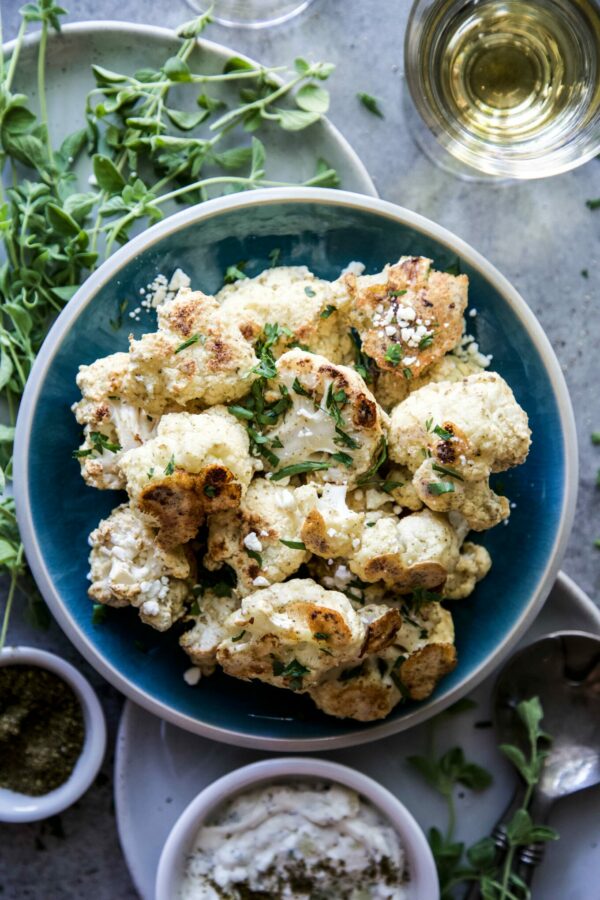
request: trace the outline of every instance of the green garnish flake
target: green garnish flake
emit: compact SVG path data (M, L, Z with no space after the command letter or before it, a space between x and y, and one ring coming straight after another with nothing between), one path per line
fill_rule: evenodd
M431 346L433 342L433 334L429 334L423 336L419 342L418 349L423 350Z
M90 456L93 452L92 447L84 450L75 450L72 454L73 458L77 459L86 457Z
M261 570L263 566L263 562L261 554L258 552L245 547L245 551L247 555L257 563Z
M252 420L254 417L254 411L238 405L228 406L227 408L229 412L238 418L248 420Z
M586 200L586 207L591 210L595 210L600 209L600 198L596 198L594 199L590 199Z
M234 636L231 638L232 642L237 642L241 640L244 636L246 632L246 630L242 630L238 635Z
M397 343L393 343L388 346L385 355L385 361L390 363L392 366L397 367L404 356L403 348Z
M302 386L297 377L295 377L292 385L292 389L296 394L309 397L310 393Z
M90 435L94 450L101 456L104 450L114 453L120 452L122 448L120 444L111 442L106 435L99 432L93 431Z
M425 425L427 432L430 432L432 428L433 422L433 418L429 418L425 421Z
M287 665L283 665L280 661L276 660L273 664L273 673L290 679L289 685L292 690L301 690L303 682L303 677L309 673L310 669L294 658ZM275 670L275 662L279 663L277 673Z
M436 426L433 428L433 432L444 441L450 440L455 436L452 432L447 430L440 426Z
M93 625L97 625L104 624L106 621L108 613L108 609L105 605L98 603L94 603L92 608L92 612L91 619Z
M201 340L201 334L195 334L182 343L174 350L174 354L178 354L187 348L197 343Z
M204 485L203 489L203 493L207 496L211 498L215 497L217 494L217 489L214 485L208 484L209 485Z
M600 549L600 539L596 539L595 541L594 539L594 546L596 549Z
M591 440L593 445L600 445L600 431L593 431L591 435Z
M407 293L407 289L403 289L401 290L389 290L388 292L388 296L391 297L396 298L404 295Z
M336 306L329 304L321 311L320 316L321 319L328 319L336 310Z
M374 522L367 522L366 525L366 527L370 527L368 528L374 527L376 523Z
M327 410L334 420L337 427L342 427L345 423L341 410L347 402L348 398L346 392L342 389L335 391L332 384L330 384L326 393L325 404Z
M453 483L449 482L433 482L428 485L428 490L429 494L436 496L442 495L448 493L452 493L455 491L455 487Z
M360 443L336 425L335 430L337 436L334 439L334 443L346 446L351 449L360 449Z
M455 468L437 463L432 463L432 470L440 474L446 475L457 479L461 481L465 481L463 477Z
M307 297L312 298L316 296L316 292L311 288L307 286L303 289Z
M367 472L362 475L358 480L358 484L360 485L371 480L375 475L379 468L386 462L388 454L386 436L382 435L378 447L377 454L373 463Z
M300 463L294 464L284 467L271 475L271 481L277 481L289 477L315 471L325 470L330 468L330 464L325 462L309 461L305 461Z
M281 544L291 549L305 551L307 546L301 541L297 541L279 538Z
M404 486L404 482L397 481L391 480L385 480L381 485L381 490L386 493L390 494L395 490Z
M275 268L279 263L281 255L281 248L275 248L268 253L268 258L271 264L271 268Z
M326 641L330 639L331 635L321 632L315 632L314 634L314 638L318 640L322 640Z
M154 476L155 471L154 467L152 467L148 470L147 475L148 480L151 480Z
M403 370L403 374L406 380L410 380L413 376L412 377L412 372L410 368L404 368Z
M164 470L164 475L170 476L174 473L175 467L174 455L172 454L170 459L167 464Z
M352 456L344 452L338 451L338 452L331 454L330 457L333 461L334 460L347 467L351 467L354 461Z
M365 92L358 92L356 96L364 107L372 114L380 118L384 118L384 115L379 106L378 100L373 96Z
M225 284L231 284L248 277L245 273L244 270L247 264L247 260L241 260L235 265L227 267L223 280Z

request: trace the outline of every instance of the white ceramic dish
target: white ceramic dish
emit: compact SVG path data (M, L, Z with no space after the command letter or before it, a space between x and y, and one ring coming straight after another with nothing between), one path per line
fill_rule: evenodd
M199 829L207 818L224 802L243 791L280 780L306 778L342 784L364 796L389 821L399 836L406 855L410 878L407 888L407 900L439 900L438 880L432 854L422 830L403 804L391 793L371 778L356 770L334 762L313 758L280 757L254 763L235 770L206 787L186 808L173 827L163 849L159 863L156 884L156 900L172 900L177 894L187 854Z
M137 890L144 900L152 900L158 858L169 831L185 807L199 791L233 769L266 757L265 753L213 742L185 732L127 701L121 720L117 742L115 769L115 804L121 844ZM562 833L536 877L536 891L539 898L569 900L590 900L589 885L600 883L600 820L597 813L600 802L600 787L564 800L553 813L552 824ZM490 694L495 679L492 675L472 695L478 707L459 716L445 716L439 743L440 752L455 744L463 746L468 757L492 770L495 782L481 797L467 792L457 798L458 822L457 838L470 843L488 832L506 803L514 782L513 772L497 750L492 729L473 726L489 721ZM402 800L423 828L444 824L444 807L439 798L417 778L405 761L409 754L423 752L430 727L429 723L370 745L327 754L327 758L347 764L375 778ZM563 629L580 629L600 634L600 611L570 578L561 573L541 614L522 640L524 644L547 632Z
M86 679L70 664L57 655L36 648L22 647L5 647L0 652L0 666L15 665L36 666L53 672L70 686L81 704L84 720L85 736L83 748L71 775L65 783L47 794L34 797L0 788L0 822L31 822L55 815L73 804L89 788L101 765L106 745L106 730L103 712L94 690Z

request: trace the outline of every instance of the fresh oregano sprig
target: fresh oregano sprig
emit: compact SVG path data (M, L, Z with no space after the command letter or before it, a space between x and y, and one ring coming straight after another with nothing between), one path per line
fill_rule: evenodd
M0 426L0 493L7 491L0 500L0 572L10 575L9 593L0 634L0 647L4 642L15 593L20 588L28 594L34 611L43 608L29 577L10 495L14 425L26 380L52 320L100 261L131 236L133 227L141 228L164 216L168 203L197 203L220 193L277 185L267 177L267 153L257 134L265 124L296 132L318 122L329 107L329 96L323 84L333 70L332 64L296 59L292 73L285 78L285 69L259 66L237 56L230 57L221 73L194 71L190 61L198 37L211 22L210 11L186 23L177 31L181 42L176 54L158 65L132 73L114 72L98 66L91 67L97 85L89 92L79 128L56 146L51 142L47 110L46 55L49 32L59 30L66 11L52 0L39 0L25 4L16 40L8 59L0 49L0 172L7 187L0 184L0 237L4 252L0 267L0 397L5 409L5 421ZM28 97L13 88L20 69L25 36L32 26L40 28L36 67L38 111L33 110ZM319 159L308 185L337 186L340 179L326 161ZM78 158L86 153L94 165L91 183L79 184L74 169ZM214 90L224 84L238 88L237 102L229 107ZM196 101L192 112L173 98L175 89Z
M539 698L534 697L517 704L516 713L523 726L529 748L526 753L518 746L511 744L500 745L500 749L514 765L527 786L521 806L506 825L508 849L504 859L497 860L496 846L490 837L484 837L466 850L464 844L455 840L456 815L454 799L455 788L459 783L475 791L484 790L491 782L491 776L477 764L466 762L462 749L454 748L437 758L432 749L427 756L412 756L407 759L427 782L446 799L448 810L448 820L445 833L434 827L430 829L428 837L437 866L442 898L453 898L457 887L466 883L477 882L484 900L528 900L531 891L513 869L515 854L519 847L533 843L558 839L558 834L554 829L533 823L529 810L534 789L540 780L551 737L540 728L544 713Z

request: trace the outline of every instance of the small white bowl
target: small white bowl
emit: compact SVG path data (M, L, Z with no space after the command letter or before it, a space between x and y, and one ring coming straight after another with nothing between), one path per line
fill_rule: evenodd
M80 703L83 712L85 735L82 751L70 776L62 785L46 794L39 796L31 796L0 788L0 822L24 823L43 819L61 812L75 802L89 788L101 765L106 745L106 730L103 712L94 690L89 683L72 665L52 653L31 647L5 647L0 652L0 666L21 665L43 668L56 674L71 687Z
M347 766L313 757L280 757L265 760L242 767L222 777L200 792L186 808L174 825L164 846L158 866L155 900L175 900L187 857L199 829L215 810L232 797L261 784L290 779L314 779L342 784L354 790L368 800L389 822L396 831L404 848L410 876L406 889L408 900L439 900L439 886L434 859L422 830L405 806L389 791L367 776Z

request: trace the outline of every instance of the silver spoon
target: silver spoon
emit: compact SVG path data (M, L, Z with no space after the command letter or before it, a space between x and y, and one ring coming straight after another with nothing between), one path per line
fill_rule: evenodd
M563 631L547 635L522 649L510 659L498 677L493 695L493 720L499 743L512 743L526 751L522 725L515 712L518 703L534 696L539 696L544 712L542 727L554 738L540 780L534 792L530 810L535 823L546 824L555 801L560 798L600 783L600 636L576 631ZM531 884L535 870L544 858L545 844L539 843L520 848L515 861L515 870L527 886ZM521 804L524 789L520 786L492 833L500 857L506 850L508 845L505 824ZM480 894L475 885L464 900L475 900Z

